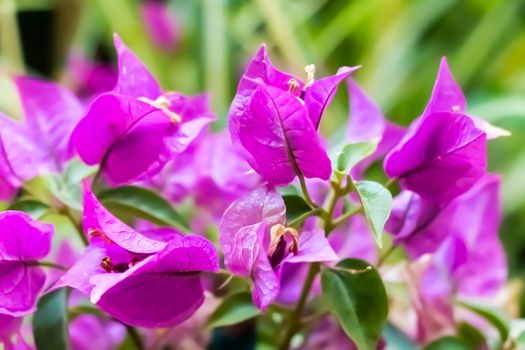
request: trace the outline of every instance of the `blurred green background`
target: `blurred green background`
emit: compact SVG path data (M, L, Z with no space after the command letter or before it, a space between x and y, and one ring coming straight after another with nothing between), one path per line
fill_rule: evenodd
M168 2L180 30L181 39L175 50L166 52L154 47L147 35L139 12L140 2L129 0L0 0L0 109L13 115L19 114L19 106L7 74L16 73L36 74L68 84L71 80L66 66L68 54L73 49L92 59L113 59L112 33L116 31L147 65L165 88L191 94L206 91L211 93L213 107L220 117L216 127L225 126L227 111L245 64L263 41L269 45L273 62L282 68L303 77L305 64L315 63L318 76L334 73L340 65L363 65L354 76L383 110L390 120L406 125L422 111L429 97L441 56L446 55L455 76L467 95L469 112L511 131L513 136L490 142L490 170L503 174L504 221L501 236L507 249L513 276L525 277L525 0L300 0L173 0ZM348 105L345 88L341 88L323 123L323 130L327 135L345 129Z

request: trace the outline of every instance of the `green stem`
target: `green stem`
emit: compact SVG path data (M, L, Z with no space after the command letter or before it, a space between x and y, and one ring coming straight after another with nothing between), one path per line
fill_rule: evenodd
M57 264L52 262L42 261L26 261L26 264L29 266L36 266L47 267L61 270L65 271L68 269L67 268L59 264Z
M137 331L134 327L127 325L125 325L126 329L127 332L129 337L132 341L135 346L136 350L143 350L145 349L141 338Z
M304 220L311 216L319 215L322 212L320 208L319 208L312 210L302 214L288 223L287 226L292 226L301 224Z
M305 201L313 208L319 208L319 206L315 203L314 203L309 194L306 184L304 176L301 174L298 175L298 176L300 183L301 190L303 194Z
M377 264L377 268L381 267L386 261L390 255L394 252L397 247L396 245L392 245L383 255L381 255L379 259Z
M333 221L333 224L335 227L341 224L355 214L362 210L362 206L360 205L349 210L337 218Z
M301 315L304 308L306 304L307 299L316 276L319 271L320 263L311 263L305 282L303 286L302 291L295 309L293 311L290 316L289 325L281 342L278 348L280 350L287 350L294 335L300 329L301 325Z

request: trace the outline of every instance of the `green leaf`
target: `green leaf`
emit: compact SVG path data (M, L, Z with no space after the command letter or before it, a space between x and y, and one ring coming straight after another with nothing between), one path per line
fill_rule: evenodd
M374 140L367 142L362 142L346 144L336 153L333 166L335 172L342 176L348 175L351 169L358 163L365 158L373 153L376 149L378 144L378 140Z
M90 166L81 161L79 158L73 158L67 165L64 171L64 175L63 179L65 184L69 185L74 184L80 185L81 181L86 178L90 176L95 174L98 169L98 166Z
M118 216L128 214L145 219L159 225L176 227L186 232L190 230L188 225L185 221L166 200L157 194L147 189L133 186L122 186L124 187L113 188L105 190L99 193L98 197L104 205Z
M64 350L68 349L68 338L67 333L68 329L67 310L67 296L68 292L66 288L62 288L45 295L39 300L37 310L33 317L33 331L36 347L40 350Z
M389 350L417 350L418 346L405 334L399 329L391 323L387 323L383 331L383 337L386 342L387 348Z
M502 343L508 339L510 332L510 323L507 317L503 313L503 312L495 308L489 306L468 302L462 301L457 303L467 309L477 314L483 318L489 323L496 328L499 334Z
M486 345L486 341L484 336L478 329L466 322L461 322L457 327L457 333L458 337L468 343L471 349L478 349L482 348Z
M54 197L64 204L71 208L81 211L82 209L82 192L83 192L81 184L84 179L92 175L96 172L97 168L96 166L88 166L78 159L76 158L69 162L64 171L63 175L55 174L51 174L43 177L46 181L47 185Z
M377 343L387 319L388 313L388 301L386 291L378 271L365 261L354 259L345 259L337 264L335 268L327 268L322 271L321 279L323 296L330 310L339 321L346 334L353 340L359 350L375 350Z
M360 181L355 184L365 215L374 237L376 244L380 249L382 246L382 237L384 226L390 214L392 206L392 195L387 189L378 183L371 181Z
M463 339L456 337L451 336L447 336L438 339L432 342L423 348L423 350L473 350Z
M254 317L260 314L259 310L253 305L251 294L248 292L239 292L226 297L218 308L213 313L209 318L207 322L207 328L213 328L236 324Z
M48 211L50 207L46 204L37 200L27 199L23 199L15 202L7 209L12 210L16 210L25 212L35 219L40 219Z
M302 197L295 195L284 195L283 198L286 208L286 214L288 222L292 221L301 215L311 210L311 208L305 201Z

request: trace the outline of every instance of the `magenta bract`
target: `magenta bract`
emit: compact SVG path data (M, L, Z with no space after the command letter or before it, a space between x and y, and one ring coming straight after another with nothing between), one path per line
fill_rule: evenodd
M322 230L318 229L304 231L298 234L292 229L285 227L286 219L286 209L282 197L275 191L263 186L243 196L236 201L226 210L219 226L219 242L225 256L225 265L232 273L249 277L253 280L252 296L255 305L262 311L276 299L280 289L280 279L282 266L287 263L295 263L321 261L337 261L338 257L329 244Z
M75 147L83 161L90 165L99 164L110 182L119 185L157 174L172 154L182 152L200 132L201 128L214 119L214 114L208 110L206 96L189 97L173 92L163 93L158 83L131 50L125 46L118 36L114 36L119 63L119 75L117 84L112 92L104 94L94 100L88 112L75 129L73 139Z
M53 226L35 221L26 213L15 211L0 212L0 314L17 317L29 314L35 311L37 299L44 286L45 280L45 274L42 268L38 266L38 261L48 255L51 247L51 237L53 233Z
M229 112L229 129L233 142L242 146L246 151L245 156L252 167L260 174L263 179L274 185L289 184L298 174L308 178L319 178L327 180L331 173L331 165L316 133L323 112L334 96L337 85L357 68L342 67L336 75L315 81L313 79L313 67L310 66L309 80L306 84L296 78L273 67L269 59L265 45L263 45L249 64L240 80L237 92Z
M201 280L201 272L218 272L218 255L212 243L200 236L185 236L170 228L160 228L139 233L112 216L85 186L83 225L92 242L84 254L59 282L56 287L70 286L90 296L91 301L107 313L128 324L146 327L169 327L184 321L194 313L204 301L204 293Z
M429 103L420 119L416 120L400 143L388 155L385 160L384 167L388 176L392 178L398 178L402 186L417 193L427 199L446 203L467 190L486 172L486 133L477 128L471 117L465 115L465 103L464 96L451 75L445 60L443 60L438 75Z

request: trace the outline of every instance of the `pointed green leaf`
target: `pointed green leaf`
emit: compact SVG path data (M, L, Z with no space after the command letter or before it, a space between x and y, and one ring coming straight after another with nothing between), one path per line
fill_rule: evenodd
M239 292L226 297L218 308L213 313L209 318L207 322L207 328L213 328L236 324L256 316L260 314L259 310L253 305L251 294L248 292Z
M105 206L114 212L117 216L129 214L148 220L159 225L176 227L186 232L190 230L188 225L185 221L166 200L156 193L144 188L132 186L124 186L105 190L99 193L98 197Z
M362 142L347 144L338 151L333 159L333 165L334 171L344 176L348 174L353 167L362 160L373 153L376 149L378 144L378 140L374 140L367 142Z
M305 201L302 197L295 195L284 195L283 198L286 208L286 212L287 220L289 223L301 215L307 212L311 211L311 208Z
M36 347L40 350L64 350L68 349L68 341L67 296L68 292L66 288L62 288L45 295L39 300L37 310L33 317L33 331Z
M381 335L388 316L388 300L384 285L378 271L365 261L354 259L345 259L337 264L335 268L327 268L322 271L321 280L324 299L330 310L338 320L346 333L354 342L359 350L375 350L378 340Z
M32 216L35 219L39 219L51 208L46 204L37 200L29 199L22 199L13 203L8 209L11 210L16 210L25 212Z
M359 197L368 223L374 236L375 241L378 247L382 248L382 237L384 226L390 214L392 206L392 195L387 189L378 183L371 181L360 181L355 184L357 191Z
M456 337L451 336L447 336L438 339L432 342L423 348L423 350L473 350L463 339Z
M492 307L484 305L469 302L461 301L459 305L477 314L485 319L489 323L496 328L500 336L501 343L505 342L508 338L510 333L510 323L507 317L503 313L502 311Z

